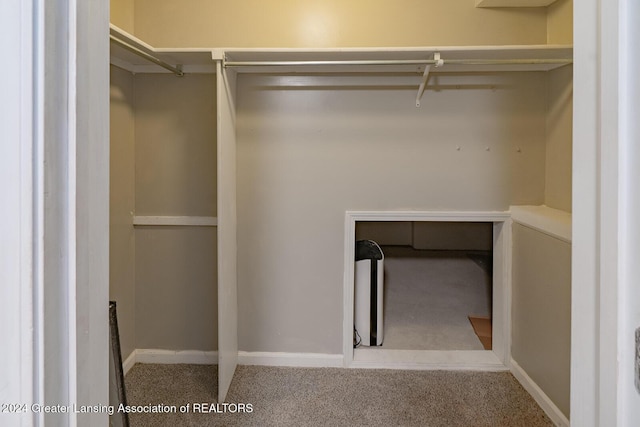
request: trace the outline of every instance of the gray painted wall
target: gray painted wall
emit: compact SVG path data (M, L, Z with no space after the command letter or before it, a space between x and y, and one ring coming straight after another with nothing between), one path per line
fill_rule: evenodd
M573 116L573 66L566 66L548 73L549 77L547 119L546 123L547 131L546 164L545 204L550 207L568 212L572 211L572 143L573 139L572 130Z
M497 9L476 8L474 0L398 0L391 2L387 0L356 0L347 2L340 0L324 0L311 6L298 0L249 0L241 2L234 0L189 0L188 7L183 7L174 0L135 0L135 35L154 46L173 47L356 47L471 45L533 45L546 43L548 38L547 27L548 15L546 7ZM125 25L134 26L120 14L113 14Z
M136 167L135 183L136 193L136 215L161 215L216 216L216 158L216 138L215 75L189 74L180 78L170 74L138 74L135 78L135 145Z
M554 91L542 75L520 75L516 80L532 78L526 89L511 89L508 77L494 93L483 83L494 78L470 76L467 87L457 91L455 84L440 92L426 91L422 109L415 109L410 101L415 92L415 78L407 87L369 92L361 89L285 91L246 89L240 104L241 163L257 165L256 171L245 165L239 177L245 196L244 221L249 227L243 238L245 266L241 312L245 349L297 349L339 352L341 249L336 234L325 234L326 226L341 230L343 207L393 209L411 208L504 209L511 204L546 204L561 208L567 204L566 162L555 163L555 142L544 148L542 129L554 122L550 107ZM112 1L112 22L133 32L152 44L159 46L260 45L323 46L327 45L362 46L382 45L371 38L382 37L383 45L415 45L442 40L449 44L538 44L546 42L568 42L571 15L564 6L499 12L474 8L472 3L431 1L419 6L442 17L440 26L399 27L382 33L361 30L404 20L389 20L390 15L416 12L395 5L368 9L363 20L362 9L338 3L328 5L326 11L333 21L350 23L327 41L285 25L265 33L263 14L243 15L243 21L259 23L238 29L231 20L224 27L207 25L193 26L194 19L204 22L220 14L236 15L237 5L231 1L214 5L200 0L191 8L176 9L172 1L136 1L134 7L124 1ZM215 197L192 197L214 191L205 185L215 179L215 167L204 167L206 152L184 154L174 142L184 136L211 133L200 125L215 126L189 107L200 98L196 92L185 98L175 76L137 76L136 83L137 99L146 106L135 113L143 121L137 125L136 206L139 215L208 215L215 210ZM294 252L310 239L320 239L321 261L329 261L330 268L300 288L292 285L312 261L304 262L293 277L269 265L293 264L301 255ZM373 165L380 177L377 197L368 189L359 197L351 197L349 188L364 181L351 174L368 160L361 147L379 149ZM306 12L287 3L280 20L300 23ZM279 211L293 206L277 202L282 199L299 201L293 207L300 216L285 226ZM302 321L295 320L316 294L320 298L309 314L301 313ZM258 339L264 318L272 316L263 339ZM482 31L473 23L495 21L501 25L484 25ZM165 176L167 163L182 165ZM265 283L257 271L264 267L269 279ZM173 289L178 285L162 282L159 289ZM268 169L282 166L286 173L274 174ZM269 144L254 151L246 144ZM328 197L336 201L316 211ZM191 115L195 131L191 132L186 124ZM328 184L315 187L318 175ZM520 155L512 152L517 144L524 150ZM545 87L550 90L548 102L544 100ZM433 77L429 84L447 82ZM266 253L265 260L249 257ZM293 145L293 150L273 146ZM143 236L157 232L146 228ZM461 152L449 151L460 144ZM138 279L148 282L145 272ZM307 167L313 175L301 173ZM278 312L283 303L288 309Z
M217 295L216 290L217 270L216 229L211 227L182 227L161 226L157 227L136 227L136 346L141 349L191 350L211 351L217 349Z
M442 223L436 222L418 222L414 224L414 240L413 245L415 249L432 250L468 250L491 251L493 248L493 223L483 223L449 222Z
M412 91L402 85L375 91L359 89L353 80L319 78L317 88L290 91L286 79L242 76L239 87L239 237L240 345L242 350L325 352L341 352L343 216L346 209L442 209L505 210L511 204L542 204L549 186L547 128L550 119L547 75L540 73L519 73L506 76L440 76L435 82L447 89L426 92L421 110L412 105ZM135 269L126 263L132 248L126 206L130 205L131 159L135 158L135 208L138 215L215 215L215 92L213 76L190 76L185 80L166 75L120 76L129 92L135 92L135 121L127 101L120 105L112 92L113 136L123 151L112 159L112 186L123 188L122 201L111 207L122 215L115 228L120 276L129 278L112 287L112 296L124 291L130 296L120 302L124 357L133 346L128 325L135 325L136 348L216 350L216 278L215 229L140 227L135 232ZM131 279L132 269L135 273L135 296L129 287L117 288ZM131 122L135 122L135 155L131 154ZM135 317L125 307L135 301ZM325 87L336 83L347 88Z
M140 74L135 76L112 66L111 77L110 275L110 298L117 301L122 353L124 359L136 348L210 351L217 349L217 276L216 229L209 227L133 227L133 215L172 216L216 216L216 150L215 75L190 75L179 79L172 75Z
M109 298L117 303L118 322L123 360L127 358L136 347L135 338L135 240L133 218L135 199L134 176L135 171L134 82L133 76L127 72L112 66L110 77L110 246L109 250L110 260L110 279Z
M472 250L491 251L493 246L493 223L447 222L425 222L387 221L383 222L373 221L363 221L356 224L356 240L366 239L375 241L381 245L392 245L411 246L416 249L427 250Z
M135 79L135 215L186 216L216 216L216 92L214 75L193 74L180 78L167 74L137 74ZM136 348L210 351L217 349L217 278L216 229L211 227L136 227Z
M411 246L413 243L413 233L414 223L405 221L382 222L374 221L364 221L356 223L355 240L372 240L376 242L380 245L390 245Z
M514 73L501 75L433 76L420 108L415 108L415 79L379 81L360 78L240 76L238 94L238 245L239 345L242 350L335 353L341 353L344 220L345 210L433 209L456 210L507 210L511 204L543 204L545 177L545 137L547 80L544 73Z
M513 229L512 337L512 357L565 415L569 418L570 396L571 299L571 244L519 224L514 224Z

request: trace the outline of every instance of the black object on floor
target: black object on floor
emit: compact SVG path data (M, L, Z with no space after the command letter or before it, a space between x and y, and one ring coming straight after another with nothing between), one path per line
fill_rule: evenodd
M110 378L110 385L115 385L117 392L118 404L115 408L114 414L110 416L111 420L111 425L126 427L130 427L128 412L119 412L117 407L121 404L127 407L126 391L125 386L121 352L117 319L117 310L115 301L109 301L109 314L110 336L111 347L110 349L113 362L113 369L115 378Z

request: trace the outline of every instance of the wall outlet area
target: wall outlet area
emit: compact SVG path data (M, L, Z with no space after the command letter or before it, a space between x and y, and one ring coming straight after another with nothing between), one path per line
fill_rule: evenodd
M640 327L635 330L635 350L636 348L635 355L635 385L636 389L640 394Z

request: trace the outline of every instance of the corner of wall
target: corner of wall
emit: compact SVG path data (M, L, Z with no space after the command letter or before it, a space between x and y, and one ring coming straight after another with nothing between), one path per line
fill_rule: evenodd
M558 0L547 7L547 44L573 44L573 0Z
M547 114L545 126L545 193L544 204L549 207L567 212L572 212L572 172L573 162L572 157L573 135L573 73L571 65L548 72L547 85Z
M134 120L133 75L112 65L110 79L110 169L110 228L109 232L110 260L109 297L118 303L118 318L121 346L124 355L136 349L135 324L135 239L133 226L134 194Z
M572 195L572 139L573 75L571 66L565 66L548 72L547 87L546 147L545 176L545 205L571 213ZM547 44L554 45L573 45L573 0L558 0L547 7Z
M134 18L135 0L110 0L110 22L125 31L131 34L134 34Z

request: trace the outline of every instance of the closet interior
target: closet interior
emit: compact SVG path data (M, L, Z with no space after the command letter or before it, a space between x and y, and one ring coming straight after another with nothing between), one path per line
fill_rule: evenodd
M112 24L111 75L111 297L118 301L124 362L228 363L222 387L228 387L236 363L307 364L317 366L465 367L521 370L548 395L564 414L568 414L569 264L565 254L570 253L571 159L571 45L466 46L315 49L236 48L154 48ZM389 273L406 271L403 261L424 258L436 262L428 269L441 269L443 259L465 262L449 266L454 270L478 273L482 282L465 311L471 341L421 343L388 330L387 342L399 341L383 359L360 357L352 349L353 309L353 259L346 256L356 238L380 239L393 265ZM392 222L362 220L368 213L400 212L442 213L437 225L423 218ZM494 319L494 345L483 346L467 317ZM496 297L500 302L498 338L494 318ZM542 260L549 245L562 255ZM531 267L535 263L554 265L545 272ZM399 314L389 313L387 318L404 322ZM499 291L493 286L498 265ZM549 356L550 346L562 348ZM458 217L473 212L462 223Z
M357 222L356 227L356 241L371 240L379 244L384 255L384 286L383 299L384 339L381 348L403 350L491 350L491 324L493 293L492 286L493 254L493 228L491 223L419 222Z
M117 301L123 357L125 363L133 363L137 349L162 350L151 355L156 357L184 350L198 350L190 357L195 358L217 349L217 268L216 223L217 202L216 193L216 81L210 53L195 73L193 66L185 66L185 75L179 76L148 61L146 57L132 52L130 47L155 55L147 45L112 26L111 32L126 43L127 49L117 42L111 44L111 239L111 299ZM188 59L199 58L196 53L186 53ZM163 58L175 65L176 58Z

